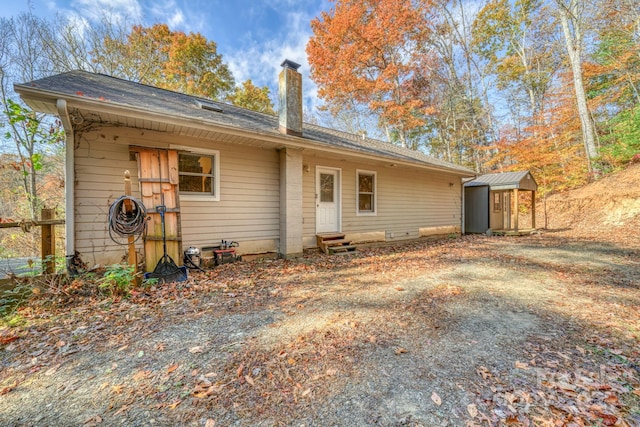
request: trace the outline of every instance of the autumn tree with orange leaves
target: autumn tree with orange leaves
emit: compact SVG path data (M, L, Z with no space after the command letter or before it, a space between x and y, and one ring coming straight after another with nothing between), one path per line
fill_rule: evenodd
M584 150L579 136L581 132L579 117L575 114L574 99L568 72L560 77L565 83L545 99L545 111L532 119L531 123L521 128L515 126L502 128L501 138L496 143L495 155L488 161L488 166L502 171L519 170L528 170L534 175L538 185L538 193L542 198L543 207L542 211L546 228L546 196L552 193L569 189L587 183L587 165L584 160Z
M333 8L312 21L313 34L307 47L312 79L319 85L319 94L334 117L352 117L352 121L361 123L371 116L378 118L378 129L382 129L387 140L414 149L422 149L435 157L480 170L482 166L480 147L487 147L494 139L493 119L487 100L487 87L478 75L482 71L475 59L470 47L471 13L463 2L426 0L410 2L395 0L337 0Z
M312 78L319 86L319 96L326 101L330 109L335 112L354 101L366 105L378 115L381 127L385 129L389 140L396 140L404 147L416 148L417 140L411 136L425 124L425 117L434 111L433 107L423 95L430 93L429 87L433 78L432 67L434 56L425 48L429 30L424 24L425 10L431 7L429 2L409 2L402 0L346 0L337 1L330 12L324 12L310 23L314 33L307 46Z
M246 80L241 87L237 86L231 94L227 95L227 100L231 102L234 105L256 111L272 115L276 114L270 98L270 91L268 87L262 87L262 88L255 86L251 80Z
M103 45L94 51L95 60L113 71L112 75L171 90L218 100L223 100L234 87L234 80L231 72L218 52L215 42L208 40L199 33L186 33L179 31L173 31L165 24L156 24L150 27L135 25L125 39L105 37Z

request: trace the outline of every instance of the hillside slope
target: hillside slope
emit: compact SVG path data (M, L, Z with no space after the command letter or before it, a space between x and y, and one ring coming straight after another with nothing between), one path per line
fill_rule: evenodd
M578 237L592 237L608 241L638 245L640 238L640 164L630 166L626 169L579 188L550 196L547 200L547 223L549 231L555 231ZM537 222L540 226L544 226L544 207L540 200Z

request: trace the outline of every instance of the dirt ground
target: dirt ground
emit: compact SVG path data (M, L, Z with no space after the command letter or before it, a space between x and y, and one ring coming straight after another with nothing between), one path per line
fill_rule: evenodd
M463 426L467 425L640 426L640 246L635 238L620 244L572 236L562 231L522 237L470 236L392 246L361 248L353 256L327 256L311 252L302 259L246 262L221 266L208 273L191 274L189 281L137 292L127 301L83 296L81 282L76 293L67 289L55 303L21 311L22 326L1 328L0 425L67 426L73 425L186 426Z
M617 244L634 244L633 241L638 239L640 226L640 163L632 165L621 171L579 188L567 192L555 194L549 197L546 204L547 222L545 226L545 206L540 199L537 211L537 225L555 230L566 230L568 235L610 242Z
M11 322L0 325L0 425L9 426L397 426L640 426L640 164L576 190L547 198L547 231L524 237L469 236L375 247L360 247L354 256L327 256L311 251L301 259L246 262L221 266L207 273L192 273L187 282L134 291L128 300L101 296L93 282L79 279L64 287L50 282ZM539 205L537 224L544 225L543 210Z

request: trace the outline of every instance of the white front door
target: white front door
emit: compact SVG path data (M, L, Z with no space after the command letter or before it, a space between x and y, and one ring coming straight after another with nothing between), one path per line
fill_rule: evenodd
M340 231L340 169L317 167L316 172L316 233L331 232L336 232Z

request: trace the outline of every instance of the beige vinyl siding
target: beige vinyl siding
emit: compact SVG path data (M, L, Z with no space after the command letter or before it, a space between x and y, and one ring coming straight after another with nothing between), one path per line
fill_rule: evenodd
M107 265L120 262L126 253L126 246L119 246L110 239L108 231L108 214L110 204L124 194L124 170L130 170L132 178L132 189L134 197L139 197L139 186L136 179L137 175L137 163L130 160L129 146L115 143L113 139L108 140L103 132L83 133L80 138L76 137L77 147L75 151L75 232L76 238L75 247L84 262L91 266L95 264ZM139 243L138 250L142 250Z
M206 148L220 150L220 201L195 201L192 196L186 200L181 198L182 228L184 247L193 246L199 247L216 245L222 240L237 241L241 244L237 250L240 254L247 253L276 252L279 239L279 157L276 150L257 148L248 146L219 144L208 144Z
M123 175L125 170L131 170L134 197L139 197L137 162L130 160L130 146L140 146L168 148L172 145L187 146L220 151L220 170L216 178L220 179L220 201L208 201L180 200L182 241L183 248L217 245L222 239L240 242L239 253L276 252L279 239L279 158L276 150L198 140L190 138L124 128L106 128L79 135L75 155L76 187L75 191L76 247L84 261L91 265L120 262L127 248L114 244L109 237L107 222L109 205L124 193Z
M307 165L310 172L304 172L303 181L304 200L303 205L305 247L315 247L315 191L315 166L341 168L342 207L342 232L356 236L361 233L384 235L388 241L420 237L420 229L447 226L459 229L461 221L461 177L451 174L398 166L392 167L384 163L350 161L324 160L320 157L308 157L304 159L305 169ZM377 209L375 215L357 215L357 189L356 170L372 171L377 173Z

